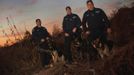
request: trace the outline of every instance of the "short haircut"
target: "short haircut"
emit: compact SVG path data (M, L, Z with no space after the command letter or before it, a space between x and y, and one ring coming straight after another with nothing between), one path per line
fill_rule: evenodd
M66 10L69 9L71 10L71 8L72 7L68 6L67 5Z
M36 23L38 21L41 21L41 19L36 19Z
M91 0L87 0L86 4L87 2L87 5L90 1L93 5L93 1Z

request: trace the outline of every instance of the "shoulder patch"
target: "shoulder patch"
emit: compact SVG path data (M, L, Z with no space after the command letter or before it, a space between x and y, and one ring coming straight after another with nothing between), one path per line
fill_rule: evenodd
M89 12L87 12L89 11L85 12L85 16L88 17L89 16Z
M101 12L102 11L98 10L94 12L97 13L97 14Z
M78 17L76 16L71 17L74 19Z
M88 15L90 14L86 14L86 17L90 16Z

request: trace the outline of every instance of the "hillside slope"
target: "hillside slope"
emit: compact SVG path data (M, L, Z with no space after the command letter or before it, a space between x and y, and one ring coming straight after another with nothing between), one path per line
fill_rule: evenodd
M111 20L112 27L113 31L113 39L115 43L115 47L113 51L113 54L104 60L100 60L96 62L94 62L94 64L90 64L86 62L81 62L77 65L72 66L69 68L65 68L62 63L58 63L55 67L48 69L47 70L41 69L40 62L37 51L36 50L36 46L31 43L29 39L25 39L20 42L8 47L6 47L0 48L0 75L31 75L36 72L36 75L64 75L62 74L71 75L94 75L91 73L95 72L96 74L97 75L134 75L134 59L133 61L134 55L134 32L134 7L130 8L123 8L119 9L117 13L115 14ZM91 69L91 65L93 66L93 69ZM61 35L56 38L60 37L61 40ZM62 44L63 43L60 43L60 47Z

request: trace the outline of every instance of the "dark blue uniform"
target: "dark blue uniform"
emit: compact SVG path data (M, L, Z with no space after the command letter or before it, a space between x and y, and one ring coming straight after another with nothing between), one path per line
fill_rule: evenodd
M90 33L89 40L92 41L96 39L97 38L101 37L102 35L103 39L104 37L106 41L106 29L110 27L110 23L106 15L103 10L98 8L94 8L92 11L88 10L84 13L83 19L82 23L84 30L90 31Z
M100 41L103 43L107 44L109 46L111 45L108 43L107 36L107 32L106 34L107 28L110 28L110 23L106 15L102 9L98 8L94 8L92 11L88 10L84 13L82 22L83 28L85 31L90 31L89 37L88 40L90 45L91 45L91 41L92 42L98 38L100 38ZM92 53L91 51L90 53Z
M78 15L74 14L70 14L72 15L67 15L64 17L63 24L63 28L64 32L71 34L73 29L73 28L78 27L76 28L80 28L81 24L81 21Z
M88 10L84 13L83 18L82 24L84 29L85 30L89 30L91 32L96 32L97 31L104 32L105 30L106 29L110 27L110 23L106 15L103 10L98 8L94 8L92 11Z
M65 60L70 63L73 61L72 58L71 47L71 43L72 39L75 34L78 35L77 33L78 33L80 28L81 22L81 21L78 15L74 14L70 14L72 15L67 15L64 17L63 24L63 30L64 32L69 34L69 36L67 37L65 37L65 41L64 46L65 50L64 57L65 55ZM72 31L76 26L77 30L76 33L73 33Z

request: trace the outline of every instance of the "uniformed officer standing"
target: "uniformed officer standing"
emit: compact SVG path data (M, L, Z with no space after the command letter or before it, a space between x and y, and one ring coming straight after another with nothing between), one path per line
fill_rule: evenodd
M64 47L65 53L64 51L65 60L67 64L71 64L73 62L71 48L71 42L73 39L74 34L77 34L78 30L79 31L81 23L81 21L78 15L72 13L71 7L69 6L67 6L66 9L67 14L64 18L63 23L63 29L65 36Z
M93 1L92 0L88 0L87 2L87 6L88 10L84 13L82 23L83 28L87 35L89 35L89 39L88 37L89 42L93 42L95 39L100 38L101 42L107 44L110 50L112 47L112 45L108 42L107 38L107 34L110 34L111 32L110 23L106 15L103 10L99 8L95 8L94 5Z

